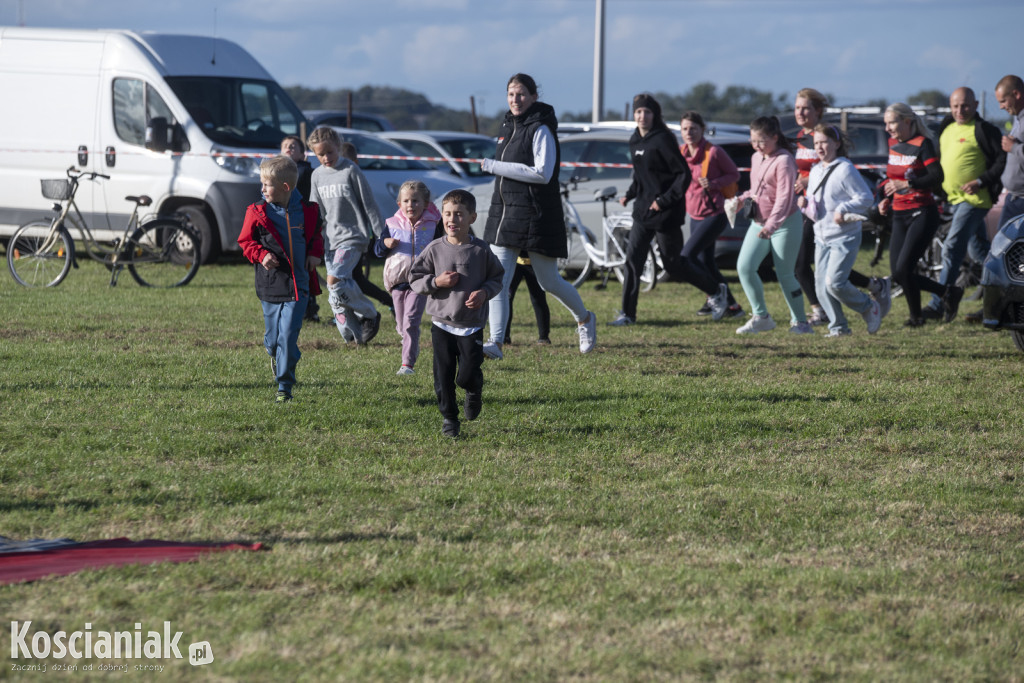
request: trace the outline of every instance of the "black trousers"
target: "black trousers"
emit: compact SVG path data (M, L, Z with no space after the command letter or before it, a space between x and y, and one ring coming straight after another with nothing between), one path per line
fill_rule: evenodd
M468 393L481 393L483 385L483 375L481 367L483 362L483 329L479 330L468 336L455 335L431 324L433 352L433 368L434 386L440 412L445 419L457 420L459 416L459 406L456 396L456 386L460 387Z
M892 221L892 234L890 240L890 264L892 279L902 286L911 318L921 318L921 290L926 291L942 296L947 288L937 282L915 272L915 266L931 242L939 226L939 216L937 207L933 204L919 210L894 211Z
M510 343L514 299L516 291L520 283L525 281L527 285L531 302L533 306L538 330L538 340L548 340L550 331L550 311L547 304L545 291L538 282L531 266L517 263L509 289L508 310L509 310L504 343Z
M682 230L679 225L659 230L634 220L633 225L630 230L627 249L622 299L622 313L636 321L637 302L640 289L640 277L653 239L657 239L664 266L670 277L679 280L683 280L683 270L681 266L681 254L683 246Z

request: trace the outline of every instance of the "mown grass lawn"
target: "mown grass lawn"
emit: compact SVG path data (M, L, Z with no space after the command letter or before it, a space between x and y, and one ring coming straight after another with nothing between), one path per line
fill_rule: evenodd
M619 330L605 326L619 306L620 286L580 290L600 320L597 349L581 358L569 314L552 300L553 346L535 347L532 311L522 292L505 361L485 363L484 413L455 441L443 438L431 382L429 334L415 376L398 378L399 337L387 323L368 349L346 348L333 327L306 325L294 402L277 407L248 265L228 262L202 268L193 283L181 290L145 291L126 278L111 290L105 270L86 263L54 291L27 290L0 276L0 536L264 542L270 552L218 553L194 563L110 568L0 588L0 651L10 653L9 619L33 620L33 630L155 628L168 619L188 642L209 640L216 660L201 669L170 659L158 680L825 680L1024 680L1024 445L1020 399L1024 361L1009 337L959 322L907 331L902 299L875 337L852 315L853 337L835 340L776 332L745 338L733 334L740 321L714 323L694 315L703 295L673 282L641 295L639 325ZM777 285L768 284L769 304L778 320L787 320ZM23 679L9 656L0 678ZM75 681L116 676L77 671Z

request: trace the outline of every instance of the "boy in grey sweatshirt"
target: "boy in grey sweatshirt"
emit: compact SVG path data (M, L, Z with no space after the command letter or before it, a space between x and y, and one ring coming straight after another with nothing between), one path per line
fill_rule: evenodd
M453 190L442 198L442 220L445 236L431 242L414 261L409 276L409 284L413 290L428 297L425 312L433 317L432 331L434 387L443 421L442 433L453 438L460 434L459 410L456 395L456 384L465 390L464 410L466 419L472 421L479 415L482 405L483 328L488 319L488 301L500 292L504 270L486 243L470 234L470 227L476 218L474 195L465 190Z
M327 278L329 300L339 331L346 340L365 344L377 334L381 317L371 300L363 294L353 278L353 271L374 236L382 233L383 223L369 185L358 166L341 156L341 137L330 127L319 127L309 136L308 145L322 165L314 170L311 178L310 201L319 205L324 224Z

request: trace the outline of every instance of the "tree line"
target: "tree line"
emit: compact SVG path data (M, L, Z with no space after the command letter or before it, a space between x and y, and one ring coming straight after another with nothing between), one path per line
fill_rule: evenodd
M455 109L431 103L425 95L401 88L365 85L357 89L333 89L293 86L285 89L302 110L346 110L351 96L353 110L384 116L398 129L451 130L473 132L475 126L482 134L497 134L502 118L476 112L476 122L470 109ZM743 86L729 86L722 88L711 82L701 82L683 94L655 93L667 121L676 120L685 110L699 111L706 120L746 124L756 117L768 113L790 111L794 96L786 92L778 94ZM907 98L907 104L925 106L948 106L948 95L937 90L923 90ZM632 119L628 101L621 110L607 109L601 120ZM558 112L559 121L591 121L591 110L579 112ZM862 105L884 107L889 103L883 99L872 99ZM836 100L833 96L825 94L831 103Z

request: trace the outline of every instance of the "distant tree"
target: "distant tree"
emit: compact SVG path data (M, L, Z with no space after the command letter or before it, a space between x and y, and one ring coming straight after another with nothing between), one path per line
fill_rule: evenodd
M907 100L907 104L918 106L931 107L949 107L949 95L938 90L930 89L932 90L922 90L915 94L909 96Z

